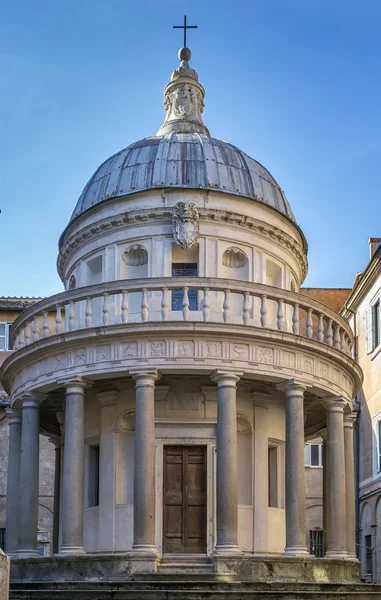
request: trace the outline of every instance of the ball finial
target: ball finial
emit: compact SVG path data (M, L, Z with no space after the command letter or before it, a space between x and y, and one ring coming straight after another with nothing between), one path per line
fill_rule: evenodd
M191 57L191 52L188 47L183 47L179 50L178 55L178 57L180 61L184 61L189 62L189 61Z

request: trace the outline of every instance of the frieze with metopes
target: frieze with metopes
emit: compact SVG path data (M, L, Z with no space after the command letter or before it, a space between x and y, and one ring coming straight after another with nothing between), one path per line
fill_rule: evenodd
M204 339L188 340L136 340L129 342L82 347L63 353L53 354L50 348L49 356L42 357L19 370L10 378L12 395L17 395L28 390L35 390L54 383L60 377L70 375L103 376L108 374L128 373L128 369L139 364L143 359L150 364L154 363L156 368L175 370L182 367L186 358L187 368L192 368L196 371L213 370L220 367L229 358L229 368L240 368L250 380L262 374L277 379L302 376L306 381L311 380L312 384L336 394L343 394L350 399L353 391L353 382L347 373L327 361L319 361L302 352L285 353L278 345L269 346L254 344L243 344L236 340L222 342Z

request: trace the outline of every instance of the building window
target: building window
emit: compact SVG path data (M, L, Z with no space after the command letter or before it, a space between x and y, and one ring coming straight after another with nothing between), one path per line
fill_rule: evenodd
M323 466L323 444L318 442L308 443L305 447L305 466L314 468Z
M372 558L373 550L372 546L371 535L366 535L365 538L365 562L366 574L368 575L372 575Z
M10 329L12 324L10 323L4 322L0 322L0 351L8 351L12 350L10 340Z
M381 341L381 333L380 328L381 324L380 307L380 299L378 298L376 302L371 305L366 312L366 351L368 354L378 347Z
M268 506L276 508L278 507L278 446L273 446L268 448Z
M88 447L88 490L88 507L92 507L99 506L99 445L93 445Z
M6 529L4 528L0 528L0 549L2 549L5 553L6 545Z
M172 277L197 277L197 263L172 263ZM184 293L182 289L177 290L172 290L172 310L177 311L181 311L183 308L183 297ZM188 291L189 310L196 311L198 303L197 300L197 290L193 289Z
M309 548L309 553L317 557L324 557L324 531L318 528L309 531L309 537L310 541Z
M378 419L374 421L374 430L375 436L376 454L375 461L376 467L376 471L377 473L381 472L381 417L378 418Z

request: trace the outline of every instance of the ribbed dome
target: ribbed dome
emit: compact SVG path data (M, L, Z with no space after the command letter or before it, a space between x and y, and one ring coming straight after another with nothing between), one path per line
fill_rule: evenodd
M179 188L212 190L242 196L264 203L282 213L294 221L294 217L285 195L271 174L259 163L231 144L208 136L195 133L176 133L172 132L161 136L149 137L134 143L108 159L98 168L84 189L71 216L71 221L92 207L107 200L146 190L161 188Z

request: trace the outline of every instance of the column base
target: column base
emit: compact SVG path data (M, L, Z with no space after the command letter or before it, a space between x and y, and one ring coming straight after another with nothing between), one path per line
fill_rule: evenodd
M61 546L61 547L57 555L57 556L80 555L86 554L84 547L70 546Z
M307 546L288 546L290 547L286 547L283 553L283 556L289 557L300 556L310 556L310 555L306 547Z
M150 557L158 557L159 555L158 551L155 545L147 544L133 544L132 548L132 552L134 555L138 555Z
M37 550L25 549L19 549L16 554L13 555L13 558L41 558L41 556Z
M349 556L347 552L343 551L330 550L325 553L325 554L324 558L331 559L335 559L346 560L350 559L353 560L353 557Z
M242 555L242 552L239 546L234 544L217 544L215 547L214 556L228 557L233 556L231 557L236 557Z

